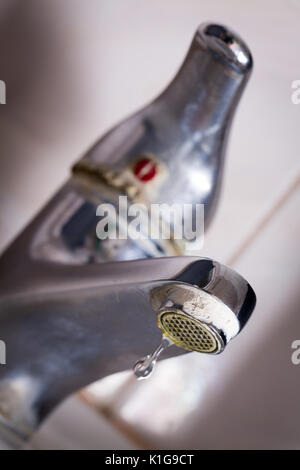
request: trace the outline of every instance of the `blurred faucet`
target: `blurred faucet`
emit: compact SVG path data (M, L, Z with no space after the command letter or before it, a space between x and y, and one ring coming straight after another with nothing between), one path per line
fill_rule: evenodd
M168 88L150 104L108 132L74 167L69 180L3 254L0 261L0 335L7 348L7 365L0 365L0 433L12 442L21 441L30 435L48 413L63 399L80 388L106 375L126 369L157 347L162 336L174 345L164 351L164 358L192 351L216 354L222 352L230 340L239 333L254 309L255 295L249 284L236 272L210 259L184 256L193 248L193 243L173 238L174 222L162 219L161 223L169 228L170 239L99 239L96 235L97 205L110 203L118 210L119 195L126 196L130 204L166 204L191 205L190 219L194 219L196 204L203 203L206 227L213 217L220 190L226 141L233 115L252 68L251 54L243 41L226 27L214 24L203 24L198 28L184 63Z

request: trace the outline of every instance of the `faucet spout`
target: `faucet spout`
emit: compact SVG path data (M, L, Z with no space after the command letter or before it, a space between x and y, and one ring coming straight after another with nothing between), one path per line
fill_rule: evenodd
M254 308L255 296L249 284L235 272L210 259L185 257L176 257L124 262L114 262L82 267L69 271L67 266L52 266L54 283L48 281L52 278L50 266L39 267L39 281L35 286L35 292L28 290L4 296L1 300L0 331L8 350L8 362L0 371L0 423L6 421L14 432L28 436L58 403L72 393L92 382L110 374L128 369L141 357L155 349L161 340L162 332L174 342L175 346L166 350L164 358L175 356L196 348L186 340L185 344L178 342L173 329L161 323L166 313L173 313L200 323L218 343L217 350L201 352L220 352L233 336L237 334Z

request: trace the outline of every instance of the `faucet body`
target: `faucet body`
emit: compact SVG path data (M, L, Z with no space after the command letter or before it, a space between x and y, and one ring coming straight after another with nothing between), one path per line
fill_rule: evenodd
M152 103L110 131L75 165L70 179L7 249L0 259L0 335L7 347L7 364L0 367L0 433L11 441L21 441L30 435L54 407L68 395L104 376L127 369L138 359L157 347L162 335L159 316L167 311L202 324L217 339L220 352L243 327L254 308L256 296L246 280L232 270L210 259L180 256L186 253L185 246L175 239L138 241L130 239L119 241L107 240L99 244L95 233L97 204L109 202L116 207L119 195L127 196L130 202L180 204L204 204L206 226L212 218L219 194L226 140L235 109L251 71L252 61L248 48L238 36L221 26L204 24L197 32L185 61L171 85ZM188 348L174 345L165 352L164 358L185 353ZM172 257L157 259L141 259L163 257Z

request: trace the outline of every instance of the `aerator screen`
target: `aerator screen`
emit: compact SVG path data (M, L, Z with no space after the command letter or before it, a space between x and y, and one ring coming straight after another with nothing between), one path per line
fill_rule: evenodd
M202 322L183 314L172 312L166 312L161 315L159 321L159 325L162 330L164 335L168 337L171 341L179 347L192 351L195 351L205 353L215 353L219 348L218 343L212 330Z

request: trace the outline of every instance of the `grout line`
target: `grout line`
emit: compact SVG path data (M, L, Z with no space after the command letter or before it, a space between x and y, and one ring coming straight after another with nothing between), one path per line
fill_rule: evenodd
M138 447L139 450L155 450L148 444L150 443L140 437L139 433L134 430L134 428L116 414L113 410L114 400L109 403L105 405L100 405L96 403L90 394L83 389L82 391L78 393L79 398L83 401L90 407L98 414L100 413L106 420L126 438ZM124 385L120 387L120 391L123 391L124 388L130 388L130 379Z
M286 191L282 194L278 200L265 214L262 218L250 233L241 244L239 248L235 252L228 260L226 264L233 266L262 232L269 222L284 205L298 188L300 183L300 177L298 174L295 179L289 186Z

